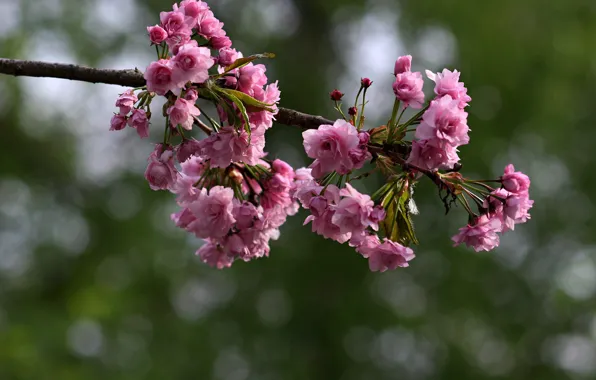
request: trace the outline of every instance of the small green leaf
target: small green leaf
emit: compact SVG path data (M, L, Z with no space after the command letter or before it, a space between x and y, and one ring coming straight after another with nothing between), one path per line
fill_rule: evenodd
M264 103L240 91L229 89L221 89L221 91L227 94L230 94L241 100L245 105L265 110L269 112L274 112L273 108L269 108L274 105L272 104Z
M221 76L237 68L240 68L257 59L266 58L274 58L276 54L270 53L264 53L262 54L258 54L252 55L247 57L239 58L234 62L230 65L226 67L223 73L218 76Z
M221 89L220 92L222 95L226 97L234 103L238 108L242 116L244 123L244 128L248 134L249 138L249 145L250 143L251 130L250 128L249 117L248 115L245 107L241 100L236 97L233 93L228 92Z

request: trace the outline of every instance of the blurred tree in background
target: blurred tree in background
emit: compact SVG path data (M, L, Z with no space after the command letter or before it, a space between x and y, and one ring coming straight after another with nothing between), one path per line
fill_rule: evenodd
M416 1L364 0L216 0L209 2L239 50L246 53L275 52L278 58L267 62L269 77L280 82L283 106L335 118L326 94L336 87L352 96L364 75L376 81L370 91L369 128L386 121L393 99L391 88L393 63L399 54L413 54L415 70L459 69L473 99L470 110L471 144L460 150L465 172L476 178L498 176L509 161L532 177L533 220L504 237L501 247L490 254L452 248L449 239L466 220L463 212L445 217L434 187L424 182L416 189L421 213L416 219L421 244L409 268L381 274L369 272L366 261L348 247L325 240L301 226L303 215L292 218L273 247L271 257L217 272L193 257L198 243L168 221L175 204L170 194L151 192L141 174L152 146L132 133L108 133L115 98L123 88L50 79L0 77L0 379L228 379L232 380L315 379L587 379L596 377L596 224L593 215L596 179L592 176L596 89L596 2L589 0ZM0 0L0 57L70 62L105 68L144 68L154 58L144 28L158 22L159 11L171 9L171 0ZM268 150L297 166L306 165L299 130L279 125L269 131Z

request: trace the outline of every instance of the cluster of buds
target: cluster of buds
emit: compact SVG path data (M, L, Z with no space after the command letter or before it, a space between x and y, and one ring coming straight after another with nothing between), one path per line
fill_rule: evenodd
M278 238L280 227L302 207L310 212L304 224L311 223L313 232L343 244L347 243L368 260L371 271L382 271L408 266L415 254L409 245L418 243L411 218L416 212L412 196L415 184L424 177L430 178L444 195L441 199L448 211L453 203L461 203L470 215L469 222L453 239L456 244L464 243L478 250L489 250L498 245L498 235L529 219L528 211L533 203L528 197L529 178L509 165L501 178L492 181L477 181L463 178L456 147L469 143L466 108L471 100L457 72L426 73L435 83L435 98L425 105L422 73L411 71L411 56L400 57L395 64L395 104L388 124L368 130L364 128L367 90L374 82L364 77L354 103L344 114L341 102L344 94L336 89L329 94L341 116L336 122L303 132L305 153L314 160L309 167L295 170L281 159L269 160L265 151L265 131L272 127L280 96L277 82L268 84L265 65L252 63L257 59L274 57L267 53L245 57L234 49L220 22L206 4L199 0L185 0L160 15L160 24L146 28L158 59L150 64L144 74L147 86L126 90L115 102L120 111L112 117L110 130L121 130L128 126L135 128L142 139L148 137L152 102L158 95L165 98L163 140L149 156L145 177L151 189L174 193L180 210L170 216L175 225L204 240L197 253L204 262L218 268L229 267L237 258L245 261L270 255L269 240ZM384 174L385 183L370 196L359 192L352 183L377 170ZM421 109L415 116L401 122L407 108ZM199 102L214 105L217 115L209 116ZM413 131L416 139L408 142L407 133ZM472 211L471 202L476 202L478 212ZM491 182L502 185L493 189Z

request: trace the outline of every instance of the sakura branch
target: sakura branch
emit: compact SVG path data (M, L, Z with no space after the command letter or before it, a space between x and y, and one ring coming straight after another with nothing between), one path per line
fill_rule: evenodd
M365 111L367 90L374 83L363 77L357 96L345 112L341 101L345 95L336 89L330 95L341 118L334 121L279 107L280 93L277 82L269 82L264 64L255 64L255 60L273 58L269 53L246 56L232 48L232 42L206 3L198 0L183 0L170 11L160 13L160 24L146 28L157 57L142 74L139 70L102 70L70 65L0 59L0 74L43 76L125 85L132 88L122 93L115 104L119 111L112 117L110 131L133 128L142 139L157 131L150 125L152 101L158 96L166 99L161 112L165 118L162 141L151 153L145 175L151 189L169 191L175 195L180 210L171 216L173 224L206 241L196 252L205 263L218 268L230 267L237 259L246 261L270 255L269 240L278 238L280 227L302 207L310 213L304 224L311 223L312 231L328 239L348 244L366 259L372 272L407 267L415 255L410 246L418 243L412 219L417 212L412 192L419 181L427 179L438 188L440 200L447 212L455 205L460 205L468 212L468 223L452 239L456 245L464 243L477 251L494 249L499 243L499 235L528 220L533 201L529 199L529 178L509 164L500 178L484 181L468 179L462 175L458 147L469 143L466 108L471 100L458 71L426 72L426 76L435 83L433 98L427 103L423 92L424 80L421 72L411 72L411 56L398 57L394 71L394 106L386 124L366 129ZM314 162L307 168L295 169L280 159L270 160L265 150L265 134L274 122L302 127L305 152ZM376 170L384 176L384 184L371 195L363 194L352 185ZM404 114L409 109L420 110L405 121ZM215 112L208 114L204 103L211 103ZM414 132L414 139L408 139L408 132Z

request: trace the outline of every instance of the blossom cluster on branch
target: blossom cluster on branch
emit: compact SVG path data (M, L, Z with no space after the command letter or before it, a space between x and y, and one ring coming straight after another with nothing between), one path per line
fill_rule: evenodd
M163 140L151 153L145 175L151 189L172 191L180 210L171 216L175 225L206 241L196 252L204 262L221 269L240 259L245 261L270 255L269 240L278 238L281 225L301 207L310 213L305 221L319 235L351 246L368 261L371 271L382 271L406 266L415 256L410 246L418 243L411 216L417 212L413 198L413 190L418 181L427 178L439 189L440 198L448 212L452 204L461 204L469 214L468 223L453 239L455 245L464 243L478 251L492 249L499 244L499 235L528 220L533 201L529 199L529 178L509 164L500 178L484 181L468 179L462 175L458 147L469 143L466 107L471 101L457 71L426 72L426 76L435 83L433 99L426 103L422 73L412 71L412 56L400 56L395 63L393 90L395 97L393 110L387 124L370 129L365 128L366 93L373 82L364 77L354 103L344 112L341 101L344 95L336 89L329 95L341 117L334 122L303 132L305 153L314 160L309 167L295 170L281 159L269 160L265 151L265 131L272 127L280 97L277 82L269 83L264 65L252 63L257 59L274 57L269 53L246 56L232 48L232 42L206 3L199 0L185 0L160 15L160 23L147 29L151 43L156 47L157 58L145 71L146 86L127 90L115 102L120 111L112 117L110 130L121 130L128 126L135 129L141 138L148 138L152 99L160 95L166 99L162 112L166 119ZM354 183L376 171L384 175L384 184L371 195L360 193ZM199 105L199 99L214 106L216 115L210 116ZM421 110L407 120L402 120L407 109Z

